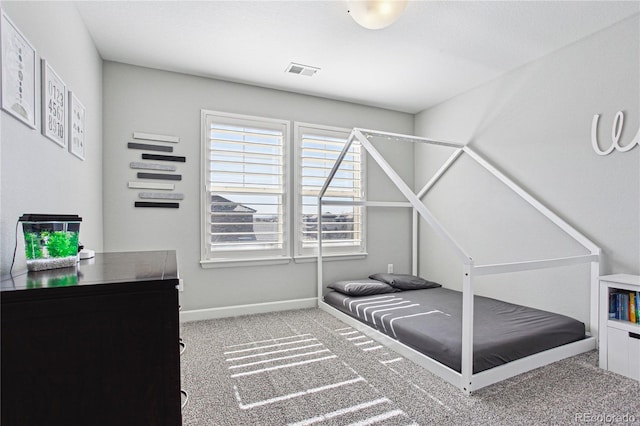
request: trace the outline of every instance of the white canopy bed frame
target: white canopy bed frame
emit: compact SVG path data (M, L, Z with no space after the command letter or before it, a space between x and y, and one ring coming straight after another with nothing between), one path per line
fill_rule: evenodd
M467 394L505 379L565 358L595 349L597 336L598 312L597 298L599 272L600 248L586 237L538 201L469 147L462 144L412 136L358 128L354 128L326 180L318 196L318 292L318 304L319 308L337 317L346 323L418 364L459 388ZM418 220L421 216L438 236L442 238L462 262L462 347L461 372L456 371L398 341L339 311L323 301L323 289L322 205L354 205L370 207L413 208L412 273L418 276ZM479 276L557 267L590 263L590 331L584 339L541 352L474 374L473 363L474 278ZM473 258L459 245L433 215L421 200L462 154L466 154L586 249L590 253L584 255L507 263L476 265ZM356 139L406 198L406 202L363 201L353 202L323 200L325 194L349 149ZM403 141L450 147L456 150L419 192L415 194L368 139L373 137L396 141Z

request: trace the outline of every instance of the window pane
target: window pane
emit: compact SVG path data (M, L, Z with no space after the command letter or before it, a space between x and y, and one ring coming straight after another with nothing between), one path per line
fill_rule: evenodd
M210 220L211 244L212 250L258 250L265 247L272 248L282 248L282 232L283 218L281 210L281 197L248 196L244 195L232 196L226 193L226 197L217 194L211 194L211 203ZM245 204L238 202L241 198L249 201Z
M286 124L273 120L250 117L219 115L208 116L208 140L205 141L209 168L206 173L207 192L205 248L211 257L224 256L223 252L254 253L259 257L264 255L259 252L268 251L272 254L286 255L286 209L284 204L285 186L285 152Z
M299 200L297 229L302 249L317 249L318 214L317 197L346 143L350 132L328 131L320 126L313 128L300 126L298 158L300 181L298 182ZM362 207L352 206L323 206L322 229L323 247L341 249L352 252L363 248L362 229ZM324 200L345 201L358 201L362 199L363 192L362 183L362 157L360 145L354 142L345 156L324 196Z

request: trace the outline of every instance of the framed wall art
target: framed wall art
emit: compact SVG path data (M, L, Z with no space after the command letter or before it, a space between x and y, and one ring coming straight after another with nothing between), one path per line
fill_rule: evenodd
M67 90L66 86L62 80L55 72L48 62L44 59L41 60L42 68L42 134L63 147L67 147Z
M69 123L68 127L69 139L69 152L83 160L85 159L85 143L86 145L85 122L86 110L82 103L78 99L72 91L68 91L69 113Z
M36 50L2 10L0 22L0 37L2 76L1 90L2 104L2 109L32 128L36 128Z

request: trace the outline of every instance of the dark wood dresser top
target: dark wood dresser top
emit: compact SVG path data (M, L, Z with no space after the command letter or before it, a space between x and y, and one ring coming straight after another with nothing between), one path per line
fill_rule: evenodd
M104 253L97 253L94 258L82 260L75 267L62 268L33 272L24 272L18 275L2 277L0 289L7 297L6 292L12 292L28 290L47 290L48 295L53 296L52 291L67 293L64 289L77 287L148 281L153 282L179 280L176 257L176 251L147 251Z

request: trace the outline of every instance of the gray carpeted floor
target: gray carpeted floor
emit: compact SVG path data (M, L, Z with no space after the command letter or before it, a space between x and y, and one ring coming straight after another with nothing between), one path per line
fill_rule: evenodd
M618 423L640 425L640 383L597 368L597 351L589 352L515 377L466 396L453 386L375 342L319 309L302 310L188 323L182 325L182 337L187 346L182 356L182 386L190 395L183 412L183 425L370 425L546 425Z

